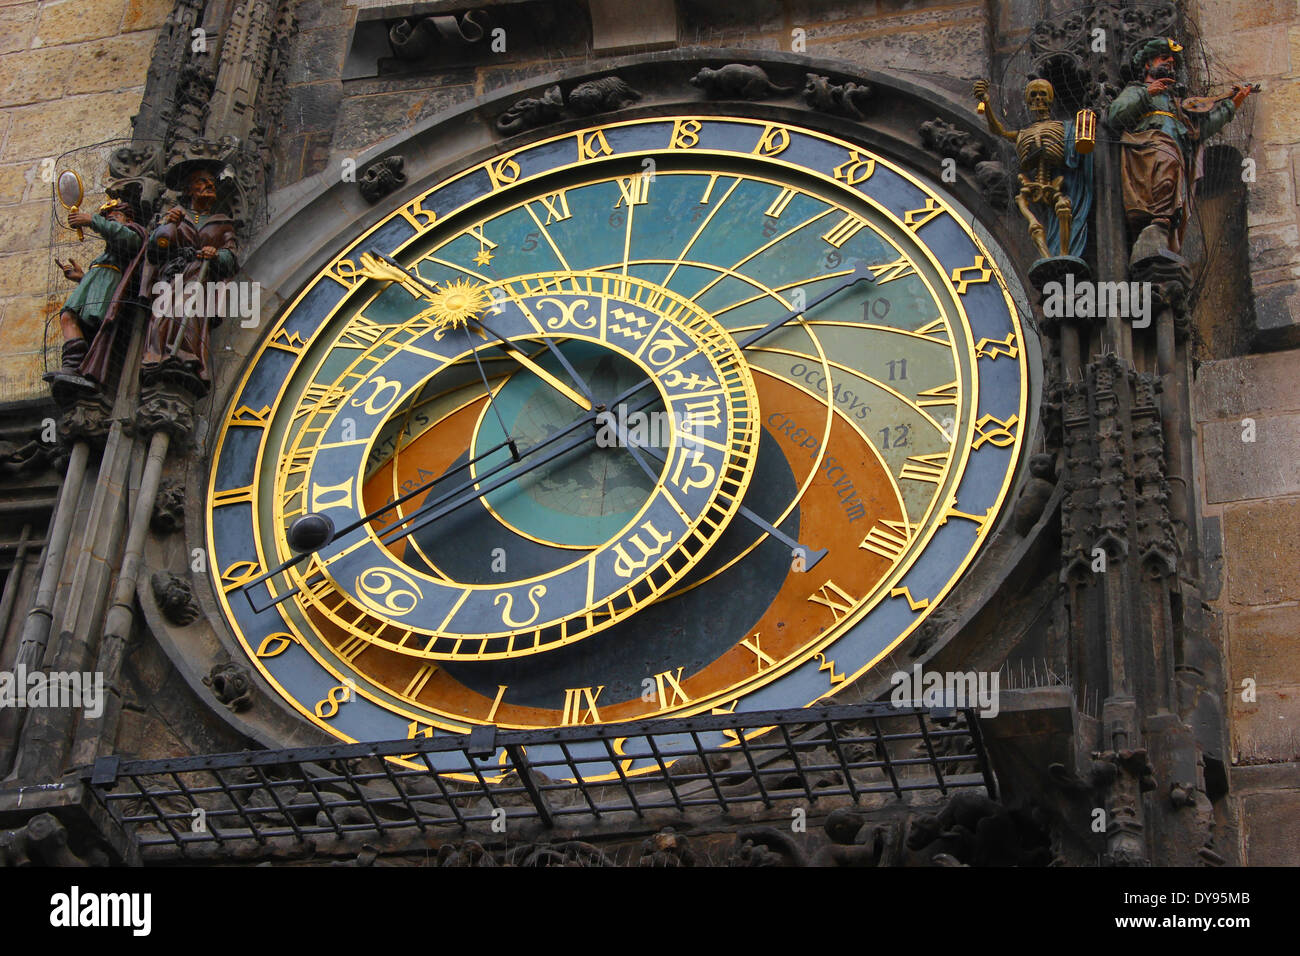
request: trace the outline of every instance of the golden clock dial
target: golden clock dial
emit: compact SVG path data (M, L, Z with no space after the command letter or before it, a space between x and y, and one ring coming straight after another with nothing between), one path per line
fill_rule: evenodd
M277 472L277 555L289 555L288 524L310 512L357 531L341 534L287 573L295 606L334 647L359 641L419 661L489 661L550 652L607 628L663 595L703 558L740 506L757 458L757 406L750 369L733 337L690 302L634 277L560 271L476 286L449 280L427 297L432 304L335 367L324 358L287 417L296 426ZM658 408L662 446L639 445L606 408L624 413L630 404ZM414 446L405 434L413 407L450 392L459 404L452 415L428 426ZM636 462L643 486L615 496L608 475ZM400 419L394 454L373 467L374 445L389 441L387 421ZM487 540L499 541L489 574L468 559ZM377 504L383 488L399 482L408 490ZM548 542L520 526L564 540ZM603 373L618 368L629 385ZM519 421L521 400L529 420Z
M729 117L667 117L617 123L536 141L432 186L341 252L284 310L235 389L213 456L209 533L222 608L249 658L300 714L346 740L464 732L477 723L524 728L805 706L850 688L933 611L967 568L997 520L1022 452L1030 378L1022 327L997 258L941 192L868 150L804 129ZM293 556L285 529L307 512L331 518L338 536L290 570L248 583ZM625 771L652 765L624 740Z

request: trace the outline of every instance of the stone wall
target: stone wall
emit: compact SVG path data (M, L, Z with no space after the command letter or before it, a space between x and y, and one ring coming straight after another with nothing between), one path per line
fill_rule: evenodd
M861 67L917 71L964 81L987 73L989 32L988 7L980 0L953 3L930 0L903 5L845 0L763 0L732 4L685 0L673 4L600 4L609 14L595 25L580 3L567 10L567 19L550 27L551 42L546 47L508 39L505 52L423 72L342 79L359 12L344 0L303 0L297 11L299 30L291 43L287 116L295 119L275 143L275 187L284 187L360 154L381 141L426 118L470 102L490 91L534 77L587 64L597 67L606 36L676 37L676 41L618 47L617 54L667 46L737 48L805 53L810 56L849 61Z
M1300 544L1300 380L1295 372L1300 340L1300 127L1295 118L1300 102L1300 13L1294 0L1202 0L1192 8L1213 70L1263 85L1255 104L1253 142L1246 157L1255 161L1256 182L1248 183L1244 247L1238 250L1250 283L1245 291L1251 309L1223 321L1236 321L1238 348L1223 352L1224 337L1207 336L1211 360L1199 367L1194 392L1202 504L1211 569L1218 574L1207 591L1220 618L1227 668L1233 792L1240 812L1242 862L1255 865L1300 865L1294 822L1300 814Z
M1254 349L1300 346L1300 126L1295 119L1300 106L1300 19L1295 0L1198 0L1190 9L1199 26L1212 68L1219 74L1261 83L1263 89L1255 105L1254 142L1248 158L1255 160L1256 181L1250 184L1248 212L1250 272L1254 290Z
M1296 375L1296 352L1280 352L1207 362L1200 367L1195 388L1195 407L1201 464L1201 483L1211 569L1208 592L1219 615L1227 663L1232 781L1240 812L1244 862L1255 864L1300 864L1300 850L1291 834L1300 811L1300 629L1300 382Z
M52 267L51 240L69 235L54 223L50 172L61 153L78 147L131 135L131 118L139 107L157 30L173 6L172 0L4 0L0 5L0 402L43 397L48 389L43 382L45 326L74 286ZM74 255L84 268L102 249L92 234ZM87 182L87 202L100 203L103 197ZM48 340L56 350L60 337L54 328Z

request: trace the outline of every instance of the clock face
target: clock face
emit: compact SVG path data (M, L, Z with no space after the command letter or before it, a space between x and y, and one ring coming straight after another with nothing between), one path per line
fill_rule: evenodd
M475 724L533 728L806 706L851 687L934 610L978 552L999 514L1022 450L1029 381L1022 329L996 260L941 194L881 157L818 132L740 118L668 117L609 124L525 145L440 183L358 238L285 308L234 390L214 446L207 529L218 600L248 658L303 717L349 741L467 733ZM335 536L286 570L258 579L296 556L290 525L307 514L330 519ZM647 748L619 739L622 772L658 766ZM602 742L591 755L594 776L613 771Z

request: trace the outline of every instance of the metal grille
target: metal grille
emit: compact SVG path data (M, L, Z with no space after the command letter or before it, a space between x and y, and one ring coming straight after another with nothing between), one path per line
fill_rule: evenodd
M856 802L866 795L981 787L997 795L974 710L890 706L872 703L504 733L489 725L460 736L152 760L101 758L82 773L91 793L142 851L158 846L221 845L272 839L449 827L461 830L500 819L580 826L582 817L597 821L612 814L702 808L734 813L748 806L848 797ZM633 742L640 757L629 758ZM593 744L604 756L592 757Z

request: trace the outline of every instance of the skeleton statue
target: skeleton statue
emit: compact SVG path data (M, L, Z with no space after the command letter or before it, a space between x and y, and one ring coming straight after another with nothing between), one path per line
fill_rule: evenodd
M1086 219L1091 203L1091 159L1076 149L1074 123L1050 119L1055 89L1045 79L1032 79L1026 84L1025 101L1033 121L1021 130L1007 130L995 116L988 94L990 84L985 80L976 81L972 88L991 132L1014 142L1020 167L1016 205L1026 220L1031 238L1042 257L1080 255L1086 242ZM1046 226L1033 212L1031 204L1047 207ZM1060 252L1054 253L1051 246L1057 246Z

